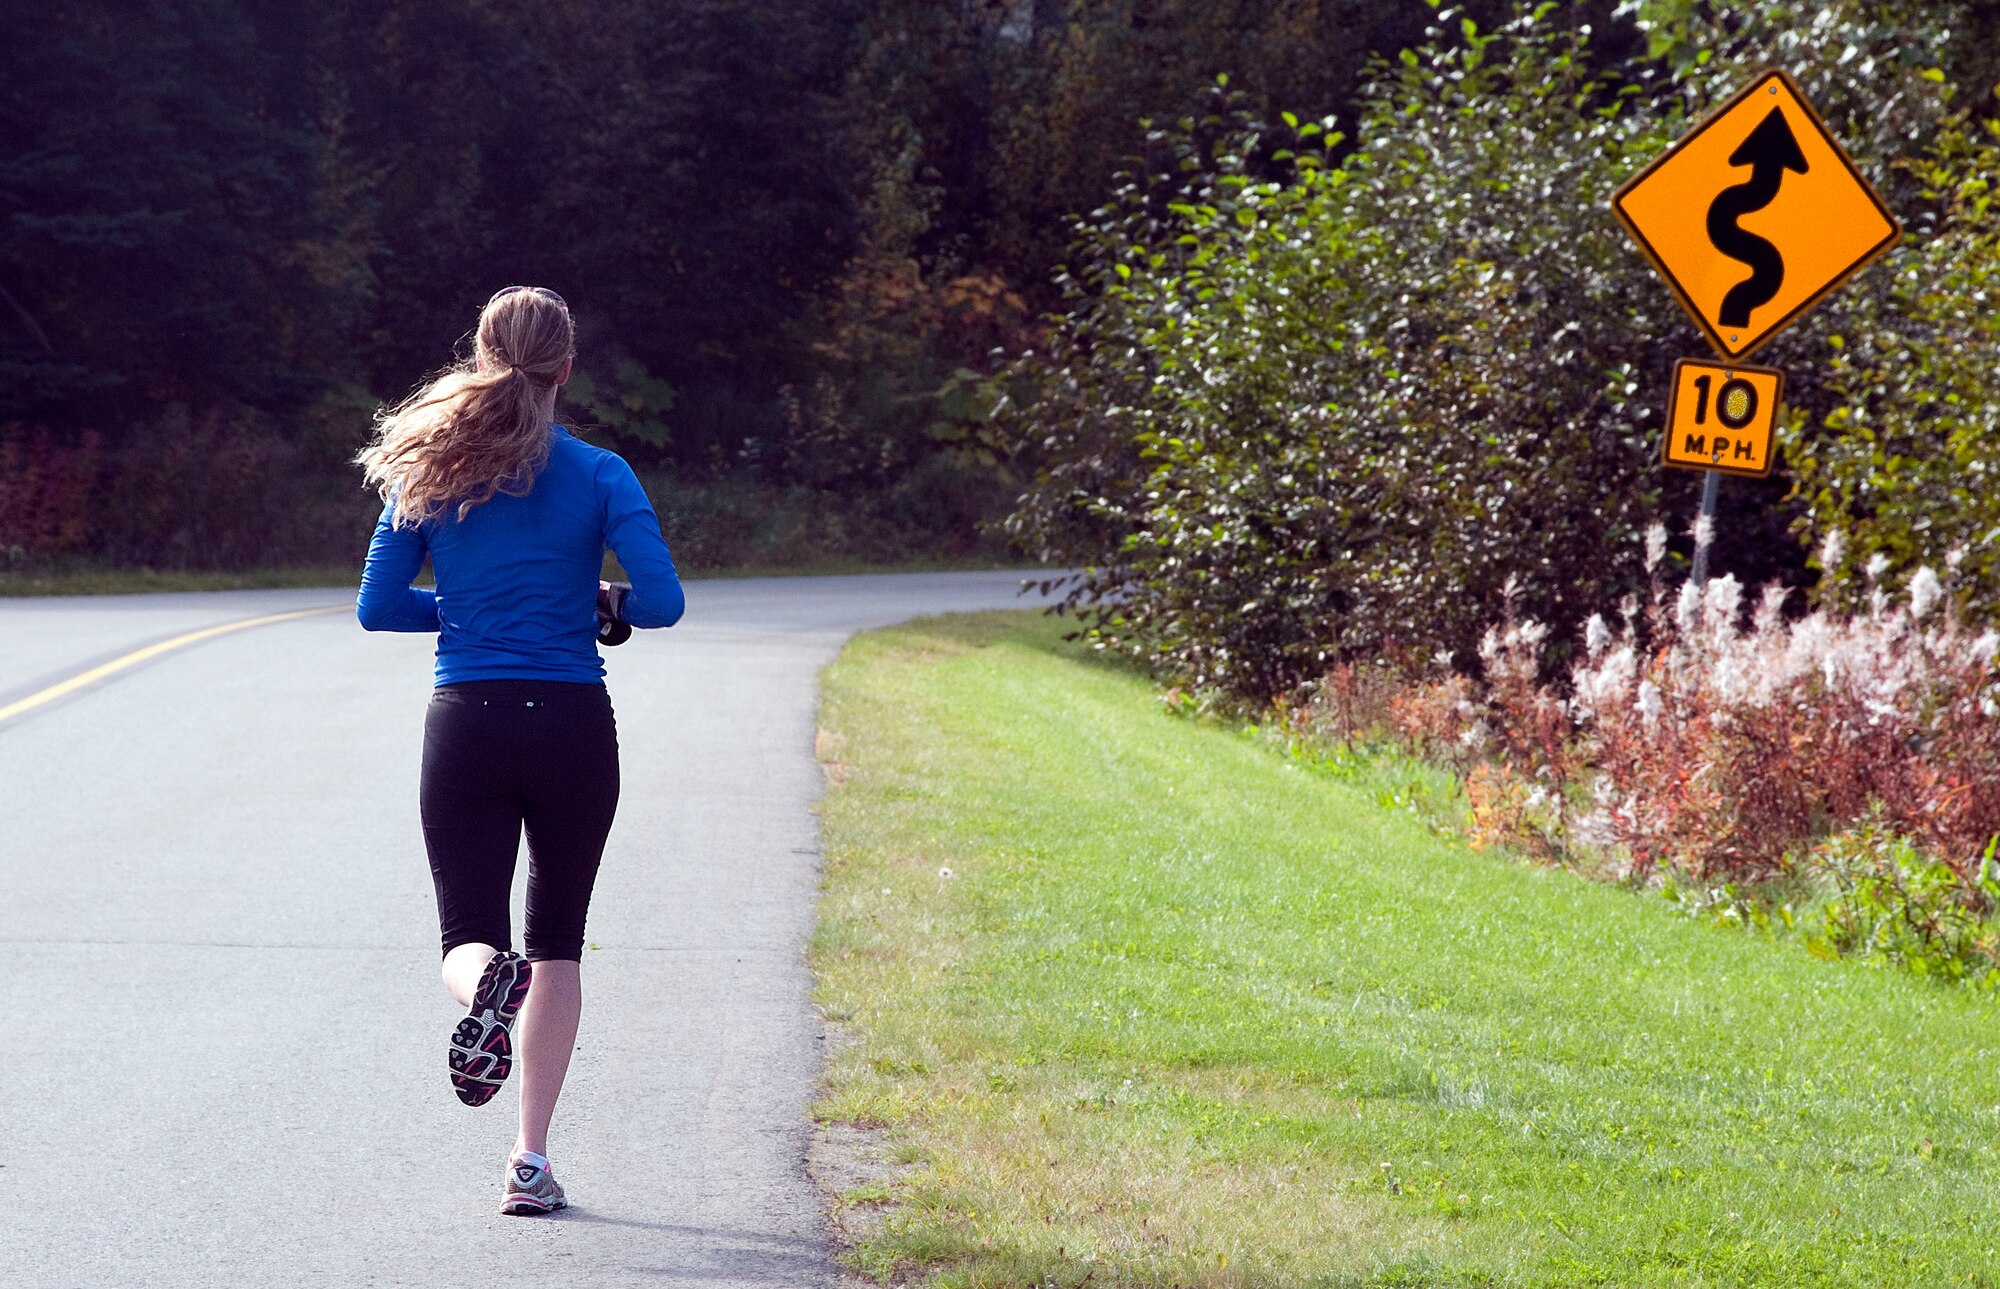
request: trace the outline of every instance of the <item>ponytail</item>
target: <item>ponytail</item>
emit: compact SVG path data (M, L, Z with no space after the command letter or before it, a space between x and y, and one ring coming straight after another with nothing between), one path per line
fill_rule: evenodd
M395 406L377 412L372 440L355 456L367 482L393 509L392 524L411 528L439 519L455 507L458 520L498 493L525 496L548 457L555 385L574 353L573 323L561 298L540 289L511 288L494 297L480 316L473 359L455 364Z

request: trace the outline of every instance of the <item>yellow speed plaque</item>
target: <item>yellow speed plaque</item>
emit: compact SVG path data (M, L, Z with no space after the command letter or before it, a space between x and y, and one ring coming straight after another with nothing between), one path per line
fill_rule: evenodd
M1668 465L1760 477L1770 474L1774 463L1774 428L1783 393L1784 373L1777 369L1685 359L1676 363L1669 401L1664 461Z

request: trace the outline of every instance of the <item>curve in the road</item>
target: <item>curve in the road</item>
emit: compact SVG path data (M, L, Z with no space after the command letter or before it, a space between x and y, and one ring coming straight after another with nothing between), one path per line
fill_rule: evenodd
M331 605L237 620L183 633L131 651L45 687L0 708L0 724L127 669L165 654L222 635L258 626L343 610L346 605Z

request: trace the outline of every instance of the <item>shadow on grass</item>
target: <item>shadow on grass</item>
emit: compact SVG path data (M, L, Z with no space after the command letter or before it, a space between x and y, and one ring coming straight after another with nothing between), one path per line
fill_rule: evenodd
M897 649L928 656L954 656L995 646L1005 646L1144 679L1153 679L1147 669L1137 660L1078 638L1081 626L1075 617L1033 607L942 615L917 619L887 631Z

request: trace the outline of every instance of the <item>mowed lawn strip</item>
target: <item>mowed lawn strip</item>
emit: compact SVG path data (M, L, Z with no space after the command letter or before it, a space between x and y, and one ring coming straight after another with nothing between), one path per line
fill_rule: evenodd
M2000 1275L2000 1096L1994 1004L1885 969L1811 959L1800 947L1691 923L1662 901L1465 849L1378 802L1384 785L1315 773L1240 734L1168 715L1145 680L1060 643L1061 625L1026 613L936 619L857 637L823 678L825 890L812 954L821 1006L858 1038L830 1060L821 1118L882 1126L907 1171L846 1199L885 1210L855 1257L872 1274L933 1269L936 1285L1987 1284Z

